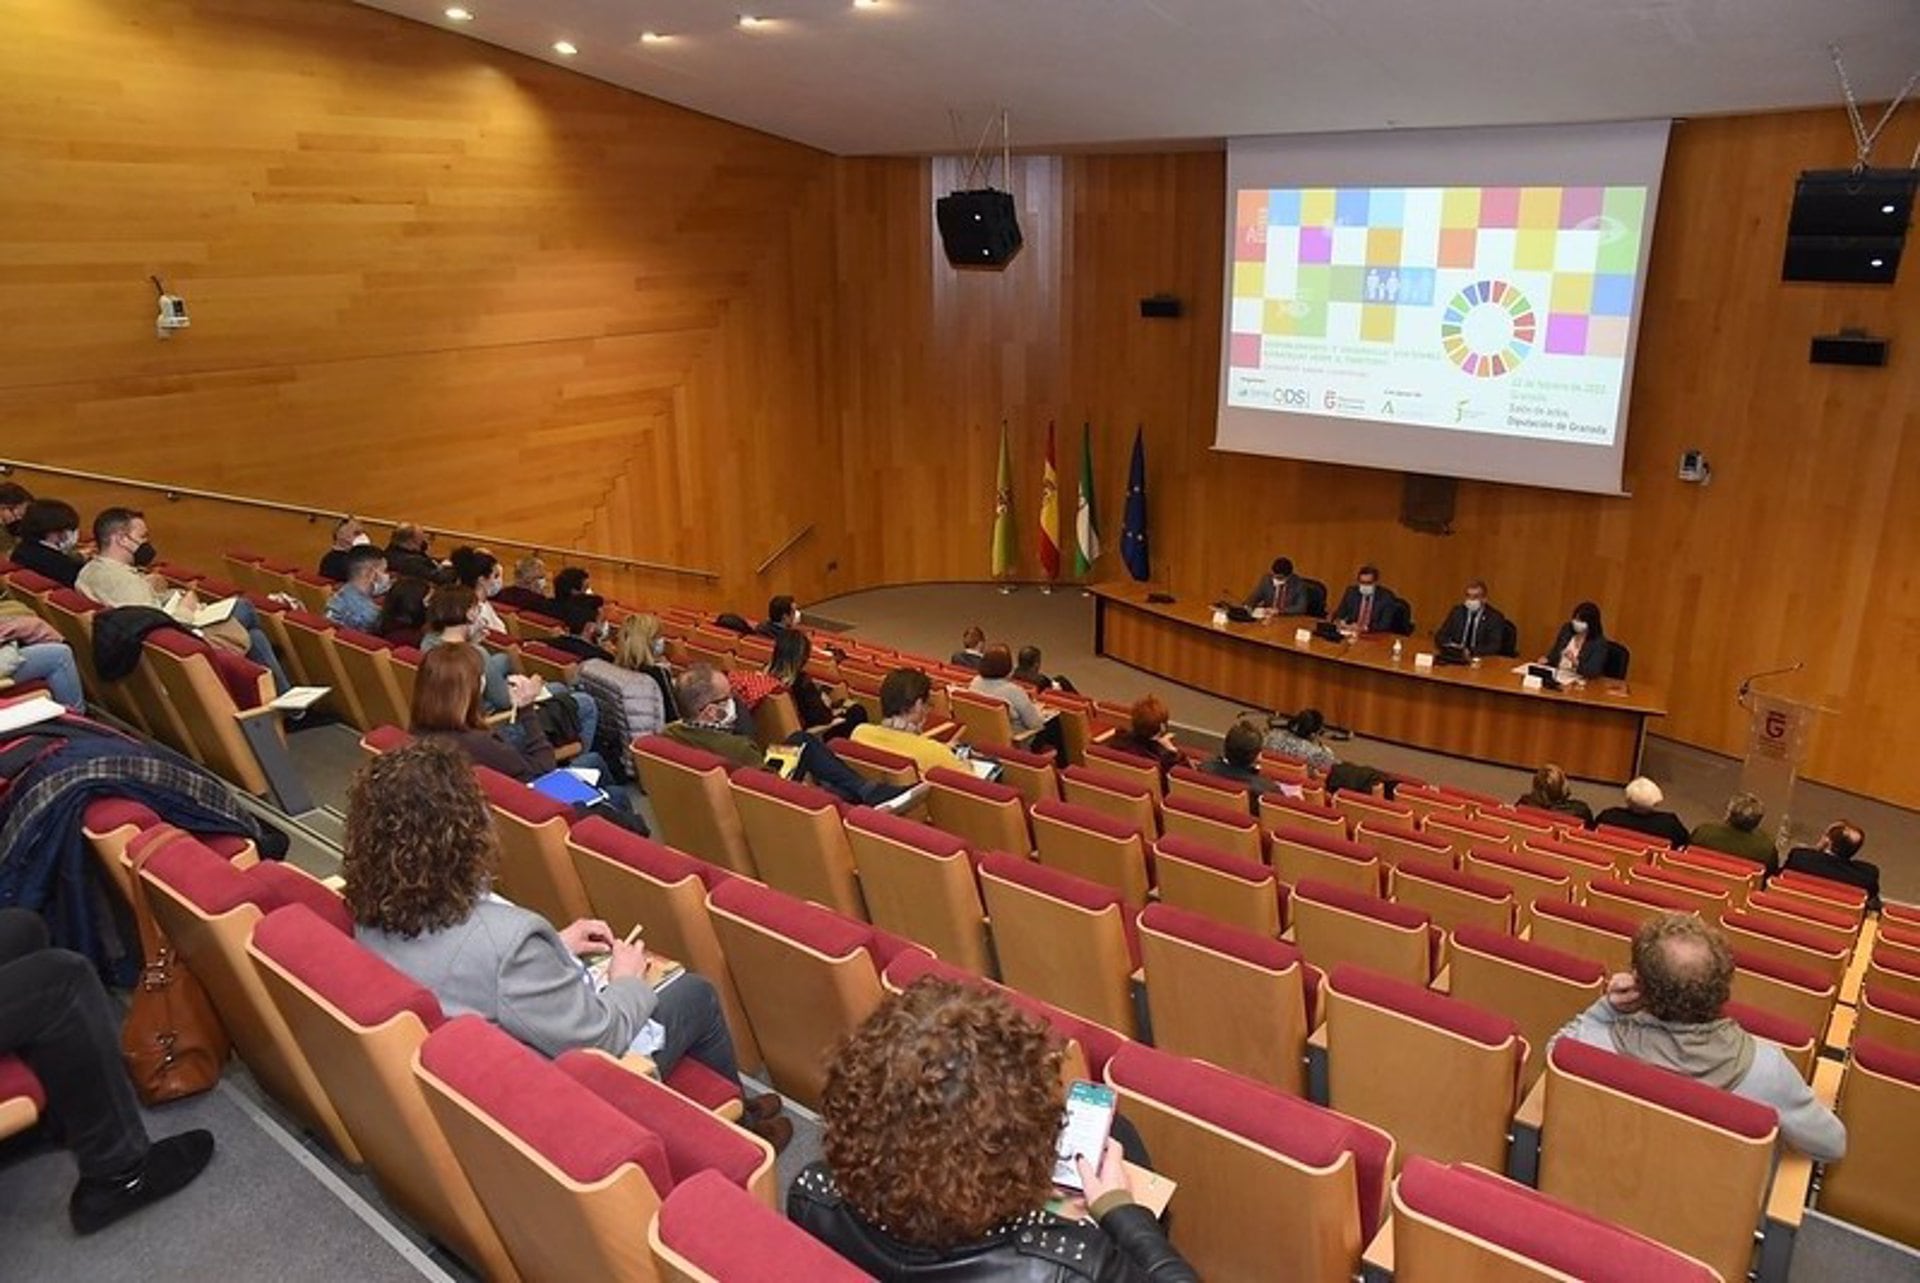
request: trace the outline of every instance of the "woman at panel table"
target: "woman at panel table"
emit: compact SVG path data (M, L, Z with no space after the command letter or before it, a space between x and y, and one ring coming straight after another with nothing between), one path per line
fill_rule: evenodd
M1572 672L1584 679L1591 679L1602 675L1610 646L1605 636L1599 607L1588 600L1576 606L1568 623L1562 625L1547 653L1538 662L1551 665L1561 673Z

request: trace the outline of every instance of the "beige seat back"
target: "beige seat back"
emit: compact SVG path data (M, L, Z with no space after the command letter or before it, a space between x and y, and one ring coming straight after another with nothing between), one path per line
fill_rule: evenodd
M725 760L699 749L688 747L659 734L635 740L629 748L638 776L650 800L663 842L749 878L758 876L729 783L729 767Z
M1272 869L1176 836L1162 839L1155 846L1155 861L1161 902L1267 937L1276 937L1288 923L1282 907L1283 895Z
M1904 1051L1856 1033L1837 1102L1838 1112L1848 1131L1848 1148L1844 1159L1827 1165L1817 1204L1820 1211L1915 1248L1920 1248L1920 1175L1913 1157L1920 1152L1920 1052Z
M1272 938L1233 928L1185 910L1162 904L1147 908L1140 921L1141 953L1146 972L1148 1002L1156 1046L1171 1053L1204 1060L1297 1096L1305 1095L1306 1042L1309 1029L1305 995L1305 967L1297 949Z
M1039 863L1118 891L1130 908L1137 910L1146 904L1149 884L1145 842L1139 829L1096 810L1061 802L1041 802L1032 809L1031 820Z
M165 688L168 699L198 747L200 760L231 784L254 796L265 796L269 790L267 778L237 719L241 711L214 669L207 643L181 631L162 629L148 635L142 646L142 663ZM259 708L274 699L272 681L264 668L254 667L253 708Z
M867 915L839 810L832 795L821 789L785 780L770 772L742 767L730 776L731 794L759 877L771 887L803 900L819 903L851 917L865 919Z
M1013 788L974 778L971 774L937 767L927 774L930 823L963 839L977 851L1005 851L1025 856L1033 848L1023 800Z
M925 946L941 960L983 977L993 971L988 948L985 913L969 849L963 839L931 826L863 808L849 814L845 832L872 921L883 930Z
M1129 912L1119 892L1012 855L990 854L981 860L980 877L1003 981L1011 987L1132 1037L1137 1028L1130 977L1137 965Z
M1478 1008L1499 1013L1514 1021L1528 1046L1528 1056L1522 1071L1521 1090L1529 1089L1544 1069L1546 1046L1555 1033L1605 994L1607 971L1599 963L1501 933L1464 926L1453 935L1449 975L1451 995Z
M1296 884L1292 901L1294 938L1309 962L1325 971L1344 963L1360 966L1390 977L1424 985L1431 979L1433 968L1432 932L1427 914L1334 884L1309 880Z
M484 767L475 767L475 773L486 796L501 849L495 887L504 896L560 926L591 915L589 901L565 845L574 809L523 784Z

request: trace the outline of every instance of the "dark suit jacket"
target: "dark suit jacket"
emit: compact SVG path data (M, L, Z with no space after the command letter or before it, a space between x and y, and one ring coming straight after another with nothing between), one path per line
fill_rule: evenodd
M1675 848L1687 846L1690 832L1673 811L1636 812L1625 806L1606 808L1593 819L1596 826L1610 826L1636 831L1667 842Z
M1377 585L1371 610L1370 630L1375 632L1390 631L1406 634L1413 632L1411 610L1407 603L1383 585ZM1350 584L1345 590L1339 604L1332 617L1335 623L1357 623L1362 598L1357 585Z
M10 554L10 558L15 564L32 570L69 588L74 587L82 562L39 541L21 541Z
M567 634L561 634L545 639L545 643L556 649L584 660L600 659L609 662L614 662L613 655L583 637Z
M1248 609L1269 608L1284 616L1306 613L1308 605L1304 580L1298 575L1289 576L1283 581L1276 582L1275 577L1270 574L1263 577L1243 602Z
M1505 616L1489 604L1483 604L1470 652L1475 655L1495 655L1501 653L1500 646L1505 637L1507 622ZM1444 622L1434 635L1436 644L1464 644L1468 623L1468 612L1463 604L1456 604L1449 612Z
M1610 648L1604 636L1589 630L1579 656L1577 672L1582 678L1592 679L1602 675ZM1563 623L1558 631L1552 644L1546 652L1547 663L1556 667L1559 663L1559 656L1574 634L1570 623Z
M438 582L441 574L439 565L428 556L415 550L403 549L390 545L385 549L389 572L395 577L406 577L422 579L431 582Z
M978 672L983 655L962 650L953 653L950 657L950 664Z
M544 596L530 588L516 584L505 587L492 599L498 604L509 606L517 610L530 611L552 618L557 618L558 608L550 597Z
M1796 848L1788 853L1783 868L1862 888L1868 895L1868 908L1880 909L1879 871L1876 864L1858 859L1842 860L1829 853L1810 848Z

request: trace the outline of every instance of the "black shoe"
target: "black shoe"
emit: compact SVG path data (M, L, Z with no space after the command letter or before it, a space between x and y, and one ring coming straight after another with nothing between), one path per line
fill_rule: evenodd
M794 1130L792 1121L783 1116L778 1116L765 1121L746 1123L746 1129L768 1142L777 1154L784 1151L793 1138Z
M153 1143L144 1162L131 1173L112 1178L83 1178L76 1187L70 1201L70 1220L77 1235L85 1236L99 1231L146 1206L174 1194L192 1182L207 1167L214 1150L214 1136L207 1130L192 1130Z
M776 1092L757 1095L750 1095L744 1098L743 1117L747 1122L764 1122L780 1116L784 1108L784 1102Z

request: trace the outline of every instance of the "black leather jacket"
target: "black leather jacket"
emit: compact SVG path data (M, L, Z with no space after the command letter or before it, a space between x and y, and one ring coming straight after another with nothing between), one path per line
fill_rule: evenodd
M854 1264L886 1283L1150 1283L1198 1283L1198 1275L1171 1245L1154 1216L1139 1205L1126 1204L1110 1209L1096 1224L1065 1220L1040 1209L1012 1220L976 1242L941 1250L903 1244L861 1219L842 1199L824 1162L806 1168L788 1190L788 1217Z

